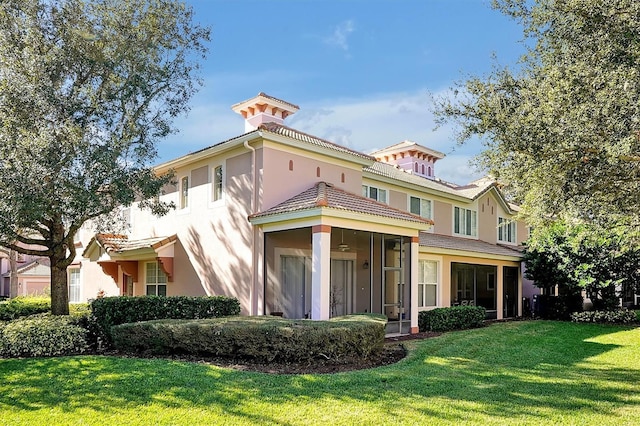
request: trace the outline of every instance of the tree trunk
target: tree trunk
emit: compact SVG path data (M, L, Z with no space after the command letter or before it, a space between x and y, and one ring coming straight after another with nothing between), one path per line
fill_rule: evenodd
M9 252L10 278L9 297L14 298L18 296L18 292L19 290L18 286L17 265L17 257L18 253L14 250L10 250Z
M69 315L69 310L68 286L67 277L67 268L65 260L66 256L59 257L55 255L50 257L51 264L50 268L51 274L51 311L53 315Z

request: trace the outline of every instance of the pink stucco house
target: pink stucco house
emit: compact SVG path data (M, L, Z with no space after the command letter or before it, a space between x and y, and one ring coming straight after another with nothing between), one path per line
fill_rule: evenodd
M497 319L522 315L523 284L519 246L528 234L525 224L512 220L515 212L494 181L481 180L462 186L438 180L435 163L445 155L408 140L370 154L361 153L286 126L285 119L300 109L292 104L262 93L231 108L245 118L244 134L156 166L158 171L175 170L177 185L166 187L161 199L174 202L178 208L163 217L156 217L133 206L122 211L128 222L127 233L88 235L88 229L79 237L82 256L71 270L82 284L78 299L93 299L99 291L109 295L227 295L239 298L244 315L282 315L289 318L323 319L355 312L378 312L389 317L389 333L418 332L418 311L460 304L484 305L489 316Z

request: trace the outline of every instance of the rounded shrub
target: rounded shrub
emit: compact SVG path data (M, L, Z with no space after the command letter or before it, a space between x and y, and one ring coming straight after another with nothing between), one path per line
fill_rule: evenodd
M50 312L51 307L49 298L41 297L18 297L0 302L0 321L10 321L21 317L25 317L36 314Z
M264 316L193 320L164 320L122 324L112 328L115 348L124 352L167 354L182 353L233 358L248 358L267 362L274 361L292 362L309 361L314 359L335 360L347 357L363 359L381 350L384 344L386 316L372 314L339 317L326 321L304 320L294 320Z
M616 309L618 310L594 311L574 312L571 316L571 322L578 322L601 323L624 324L636 323L638 319L634 311L623 309Z
M86 330L77 324L77 319L66 316L39 315L27 318L23 318L6 323L0 328L0 356L7 357L36 357L70 355L78 354L86 352L88 348Z
M454 330L473 328L482 326L486 316L486 311L484 307L474 306L455 306L453 307L438 308L426 311L420 311L418 319L419 331L423 332L428 331L433 331L440 332Z

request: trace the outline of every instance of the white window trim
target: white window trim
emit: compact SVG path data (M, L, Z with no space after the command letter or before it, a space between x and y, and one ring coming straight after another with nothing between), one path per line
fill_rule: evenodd
M497 228L497 232L496 237L498 242L501 243L511 245L517 245L517 222L509 218L498 216L497 221L498 223ZM502 226L505 230L507 226L513 226L513 241L503 240L505 239L500 239L500 229ZM503 223L501 225L499 220L502 219Z
M190 209L192 202L190 199L191 186L192 182L190 172L179 177L178 184L178 189L177 193L178 197L177 202L177 209L175 210L177 215L181 215L190 213ZM187 195L187 206L185 207L182 206L182 187L184 178L188 178L188 186L189 184Z
M74 302L71 301L70 293L69 296L69 303L83 303L84 297L83 299L83 294L82 275L83 275L81 267L69 267L68 269L69 291L71 287L70 284L71 274L71 270L72 271L78 270L78 280L79 294L78 301Z
M418 260L419 261L435 261L437 264L437 275L436 298L436 306L424 307L417 306L418 311L426 311L442 307L442 300L444 300L442 296L443 286L443 258L439 256L426 255L420 254ZM419 293L416 287L416 296L417 298Z
M226 173L227 167L226 160L221 161L221 162L213 164L209 167L209 203L208 207L211 208L219 207L225 205L227 194L227 190ZM214 200L215 173L216 167L222 167L222 194L220 199ZM253 193L250 195L253 196Z
M362 183L362 187L367 187L367 194L365 197L376 201L385 204L389 205L389 200L390 194L388 189ZM378 197L374 199L374 198L369 197L370 189L373 188L377 190L378 192ZM386 200L384 201L380 201L379 196L380 191L384 191Z
M452 205L451 214L452 220L451 225L452 235L458 237L472 239L478 239L479 229L478 217L478 213L477 206L471 206L476 208L465 207L458 205ZM460 209L471 210L469 211L475 212L476 220L475 235L460 234L455 232L455 221L456 215L455 211L456 207Z
M159 270L163 272L159 261L155 260L156 261L152 260L148 261L144 261L144 295L147 295L147 286L151 285L156 286L156 295L158 294L157 287L159 285L163 285L167 288L166 294L168 297L168 292L169 288L168 283L168 276L167 278L167 282L163 283L159 283L158 284L157 279L155 283L148 283L147 280L147 265L153 263L157 264Z
M422 201L428 201L430 204L430 209L429 214L428 216L424 216L422 215L422 211L420 213L421 217L433 220L434 210L434 200L432 199L414 195L409 194L407 200L408 208L407 206L407 211L411 213L411 202L411 198L416 198L420 200L420 211L421 209L422 210Z

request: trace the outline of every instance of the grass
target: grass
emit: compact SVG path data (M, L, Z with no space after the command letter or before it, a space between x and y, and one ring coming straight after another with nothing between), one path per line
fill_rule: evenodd
M445 334L437 338L409 342L410 356L396 365L333 375L273 375L237 371L201 364L168 361L94 356L0 361L0 425L28 424L85 425L121 424L136 425L238 425L261 424L295 425L500 424L560 424L599 425L640 424L640 328L540 321L495 324L485 328Z

